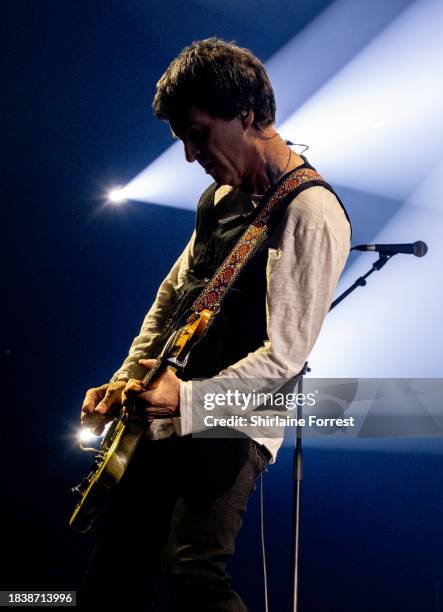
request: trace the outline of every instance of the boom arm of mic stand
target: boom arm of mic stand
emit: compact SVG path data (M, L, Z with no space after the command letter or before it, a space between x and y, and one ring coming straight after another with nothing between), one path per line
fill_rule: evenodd
M372 264L372 268L367 273L360 277L346 290L337 298L332 303L329 310L330 311L334 308L344 299L352 292L358 287L362 287L366 286L366 280L372 273L381 269L394 254L390 254L386 255L381 255L377 261Z

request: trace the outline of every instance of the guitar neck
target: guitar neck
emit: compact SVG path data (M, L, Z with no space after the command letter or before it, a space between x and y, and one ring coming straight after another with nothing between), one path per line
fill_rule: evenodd
M141 385L146 389L149 385L152 382L162 374L168 366L166 362L159 357L156 362L152 368L148 371L141 381Z

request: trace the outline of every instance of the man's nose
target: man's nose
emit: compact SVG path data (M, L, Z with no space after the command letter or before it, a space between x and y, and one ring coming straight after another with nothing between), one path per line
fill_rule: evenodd
M197 147L192 142L188 141L183 141L184 147L185 157L188 163L193 163L197 158L198 153L199 155L199 151Z

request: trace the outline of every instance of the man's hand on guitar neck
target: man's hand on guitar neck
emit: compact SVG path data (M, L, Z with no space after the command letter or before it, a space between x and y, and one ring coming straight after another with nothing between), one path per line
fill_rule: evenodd
M149 420L156 418L167 418L179 416L180 381L173 371L168 368L150 385L149 389L145 390L142 386L140 381L133 379L129 380L123 392L123 403L129 410L133 409L138 413L144 413ZM138 362L148 369L152 368L157 361L154 359L143 359Z

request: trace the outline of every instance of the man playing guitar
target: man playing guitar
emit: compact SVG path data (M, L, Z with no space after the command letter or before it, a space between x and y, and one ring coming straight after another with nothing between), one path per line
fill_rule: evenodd
M301 156L292 151L275 129L275 103L272 87L262 64L250 51L216 38L195 42L174 59L158 82L153 107L156 116L168 122L174 136L182 141L187 162L197 161L215 181L199 199L195 232L161 286L124 363L107 384L87 391L82 409L82 424L101 432L105 420L130 402L150 425L104 511L97 532L97 540L83 586L82 604L121 604L131 608L163 605L165 596L172 610L245 611L245 604L231 588L226 568L255 480L269 462L274 463L281 439L270 437L195 438L192 416L192 380L220 378L274 380L277 387L300 372L315 342L349 252L350 228L346 213L334 192ZM140 382L154 362L175 323L189 310L284 177L304 174L312 178L294 191L286 206L275 215L264 239L228 293L209 328L178 375L168 367L147 390Z

